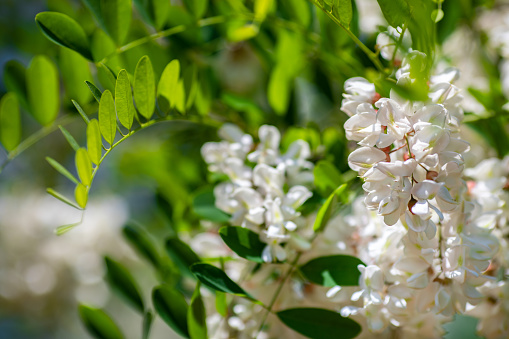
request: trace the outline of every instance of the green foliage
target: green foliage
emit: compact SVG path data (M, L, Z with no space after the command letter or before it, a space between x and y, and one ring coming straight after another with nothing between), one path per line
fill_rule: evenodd
M450 322L443 325L443 327L446 332L443 338L446 339L454 339L458 338L467 339L483 339L476 334L476 330L478 319L470 316L459 314L455 314L453 321Z
M165 285L154 288L152 295L152 299L155 309L161 318L178 334L186 338L190 338L187 323L188 305L183 295L175 289Z
M334 190L330 195L322 206L319 210L312 229L316 232L322 232L330 219L341 205L346 201L345 192L347 188L347 184L343 184Z
M123 339L124 336L118 327L112 319L102 310L95 308L83 304L79 304L79 313L82 321L89 333L94 337L98 339Z
M102 95L100 100L98 118L99 126L101 134L106 141L111 145L113 145L115 138L117 126L116 123L117 119L116 115L115 104L113 97L110 91L106 90Z
M360 272L357 267L359 265L365 265L361 260L355 257L346 255L333 255L316 258L309 261L299 268L303 275L311 282L328 287L332 287L337 285L342 286L357 286L359 282Z
M76 151L75 162L76 167L81 183L86 186L90 186L92 179L92 165L87 151L85 148L81 148Z
M12 92L8 92L0 101L0 141L7 151L10 151L16 148L20 142L21 138L21 126L19 104L18 97Z
M96 119L92 119L87 126L87 132L86 130L87 138L87 148L90 159L94 164L99 165L102 155L102 141L100 131L99 123Z
M88 191L86 186L79 182L75 188L75 199L78 205L79 206L84 209L86 207L88 199Z
M126 69L122 69L118 74L116 81L115 90L115 101L118 119L123 126L129 130L131 129L134 120L135 110L133 102L131 85L128 76Z
M200 293L200 282L196 286L196 287L190 302L187 315L187 320L189 335L190 339L207 339L206 312L203 300Z
M91 94L86 85L84 84L83 79L88 79L92 78L88 61L79 54L71 50L61 47L59 55L59 64L67 97L72 98L78 102L85 104L89 102L92 98Z
M216 291L233 294L251 299L254 299L238 285L227 276L225 272L218 268L209 264L203 263L197 263L193 265L192 264L191 269L192 273L197 277L200 282Z
M144 302L136 282L129 271L123 266L119 263L108 257L104 258L106 264L107 270L107 279L110 285L123 297L130 302L131 305L137 310L142 313L144 312L145 308Z
M174 59L165 67L159 81L157 89L157 98L159 106L164 113L168 112L172 108L176 106L177 102L182 102L184 99L176 96L179 95L183 96L182 92L177 90L179 85L180 71L180 64L178 59Z
M326 339L330 338L332 333L340 334L343 339L353 338L361 332L361 326L353 320L343 317L336 312L324 309L314 308L294 308L281 311L276 313L279 319L287 326L301 334L314 339Z
M246 228L238 226L225 226L220 229L219 233L224 242L237 254L241 257L254 262L262 263L264 262L261 256L266 244L261 242L258 234Z
M55 160L49 157L46 157L47 162L56 170L61 174L77 185L79 182L75 177L75 176L70 173L67 169Z
M77 209L81 209L81 208L64 196L53 189L51 188L47 188L47 193L48 193L57 199L67 204L68 205L73 207Z
M170 7L170 2L165 0L134 0L135 4L145 20L148 22L158 30L162 28L165 24L167 20Z
M144 56L139 61L136 67L134 78L134 98L138 111L144 118L148 120L152 117L155 107L155 78L151 62L148 56Z
M192 205L193 211L196 215L202 219L212 221L218 223L226 223L230 218L230 216L215 206L215 199L212 190L208 189L200 191L194 198Z
M84 2L94 15L100 25L117 44L117 45L121 45L124 41L126 39L132 16L131 0L110 0L106 1L96 0L85 0Z
M75 20L64 14L56 12L43 12L38 14L37 14L35 19L39 27L46 37L55 43L75 51L79 53L87 59L92 60L92 56L90 50L87 36L83 29Z
M39 55L33 58L26 72L26 80L29 103L32 115L41 125L46 126L54 122L58 114L60 102L59 95L59 88L58 71L54 63L46 56Z
M88 81L85 81L86 84L96 100L99 103L101 99L102 94L100 90L92 83Z
M134 249L153 265L154 267L158 268L160 265L160 256L153 242L148 234L137 227L130 225L126 225L123 229L123 236L127 239Z
M337 188L343 183L343 179L341 173L337 169L332 163L328 161L322 160L316 164L313 170L314 177L314 181L316 188L320 191L322 195L328 196Z
M168 254L172 260L179 268L181 272L192 276L192 272L190 270L190 266L201 261L197 254L185 243L179 239L175 237L171 237L166 240L165 248Z

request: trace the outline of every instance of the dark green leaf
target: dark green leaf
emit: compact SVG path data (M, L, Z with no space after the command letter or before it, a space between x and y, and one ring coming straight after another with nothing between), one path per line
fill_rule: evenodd
M81 210L81 208L67 198L61 194L57 192L51 188L47 188L47 192L54 197L63 202L79 210Z
M87 126L87 149L91 160L94 164L99 165L101 159L102 153L102 142L99 125L98 121L93 118Z
M82 183L78 183L75 189L75 199L78 205L79 206L84 209L86 207L88 199L88 193L87 189Z
M184 337L189 338L187 322L188 305L183 295L175 289L165 285L154 288L152 295L152 298L155 309L159 315L175 332Z
M154 320L154 316L152 312L151 311L147 311L144 316L143 321L142 335L142 339L147 339L149 338L150 330L152 326Z
M104 258L106 264L107 270L107 279L109 283L119 294L130 302L133 307L143 314L145 308L143 300L139 291L139 289L130 272L124 267L119 263L108 257Z
M359 265L364 265L364 263L359 259L355 257L346 255L334 255L330 256L319 257L311 260L300 267L300 270L308 280L314 283L328 287L332 287L337 285L342 286L357 286L359 281L360 274L361 274L357 267Z
M147 21L158 30L163 27L167 20L170 7L170 2L166 0L134 0L137 7L146 21Z
M224 242L236 253L241 257L255 262L262 263L264 262L261 256L263 251L267 244L261 242L258 234L246 228L238 226L227 226L220 229L219 233Z
M194 16L194 17L198 19L202 17L205 13L207 9L209 0L183 0L183 2L185 6Z
M217 291L233 294L245 297L252 299L244 290L227 276L225 272L218 268L209 264L203 263L196 263L190 267L193 274L205 285Z
M97 66L97 74L99 81L99 82L105 90L109 90L113 95L115 91L116 77L116 76L105 64L101 63Z
M207 339L206 313L205 308L200 292L200 283L197 283L196 287L190 302L187 315L187 321L189 334L191 339Z
M349 318L345 318L336 312L329 310L317 308L294 308L277 312L277 315L284 324L301 334L314 339L329 339L333 334L343 339L353 338L361 332L361 326L357 323Z
M21 125L19 105L18 99L15 93L10 92L4 95L0 101L0 141L7 151L10 151L16 148L20 142L21 138Z
M115 105L112 94L109 90L105 90L100 100L98 118L99 123L100 131L105 140L111 145L113 145L116 133L117 126L116 123L117 118L116 116Z
M189 268L192 265L201 261L194 251L185 243L175 237L170 237L172 238L167 239L165 248L168 254L173 261L179 268L182 272L187 274L192 276L192 274Z
M75 151L77 151L80 147L79 145L73 136L67 130L66 128L61 125L58 126L58 127L69 144L73 149Z
M123 229L123 233L126 238L136 250L156 268L159 266L160 258L159 254L157 250L149 236L145 231L142 231L136 227L127 225Z
M113 320L102 310L85 305L81 304L79 306L79 312L81 319L89 333L94 337L100 339L120 339L124 338L123 334Z
M283 67L277 66L272 72L268 86L268 99L269 103L275 112L279 115L284 115L288 108L290 96L290 85L291 79L289 79Z
M131 129L134 119L135 110L133 102L131 85L130 84L127 72L124 68L119 73L116 80L115 93L115 100L118 117L119 120L122 125L129 130Z
M63 166L55 160L49 157L46 157L46 159L51 166L61 174L76 184L79 184L79 181Z
M71 100L73 104L78 111L80 115L87 124L90 122L90 121L87 115L84 111L79 104L79 103L74 100Z
M153 70L151 62L147 55L139 60L135 70L134 81L134 99L139 113L148 120L153 114L155 107L155 82Z
M92 179L92 165L87 151L85 148L81 148L76 151L75 163L78 174L81 181L85 186L90 186Z
M6 89L9 91L16 93L22 107L28 111L30 110L28 103L26 83L26 69L22 64L15 60L10 60L5 64L4 69L3 78Z
M38 25L46 37L55 43L75 51L79 53L89 60L92 60L92 56L90 51L87 37L83 29L75 20L64 14L56 12L43 12L38 14L37 14L35 19Z
M459 339L457 338L466 339L482 339L482 337L476 334L477 330L476 330L479 319L469 316L461 314L455 314L453 321L444 324L443 327L446 333L443 337L445 339Z
M342 205L343 201L342 202L343 194L347 188L347 184L343 184L336 189L327 199L318 212L313 227L314 232L319 232L323 231L334 212L336 210Z
M101 99L102 94L100 90L92 83L88 81L85 81L86 84L90 90L97 102L99 103Z
M41 125L46 126L54 122L58 114L59 108L59 87L58 72L54 63L46 56L39 55L33 58L27 70L26 74L27 90L29 102L33 116Z
M193 202L193 211L196 215L202 219L211 221L219 223L224 223L229 221L230 216L219 209L215 205L215 200L213 192L211 189L202 191L194 197Z

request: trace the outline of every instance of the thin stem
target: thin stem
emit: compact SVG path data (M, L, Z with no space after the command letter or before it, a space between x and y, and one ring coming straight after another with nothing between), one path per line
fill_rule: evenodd
M324 12L334 22L342 28L355 43L368 57L379 71L385 74L387 72L375 53L372 51L361 41L355 35L349 28L344 26L332 13L328 11L316 0L309 0Z
M104 63L113 56L119 54L136 47L151 41L177 34L182 32L189 28L198 27L200 28L217 24L223 23L225 20L225 16L215 16L199 20L195 25L179 25L144 37L133 41L125 45L120 47L114 52L108 55L98 62L97 64Z
M8 164L18 156L26 150L45 137L57 130L59 125L65 125L73 121L77 117L69 115L66 115L55 121L52 125L43 127L39 130L28 137L24 140L13 150L9 152L7 158L0 167L0 174Z

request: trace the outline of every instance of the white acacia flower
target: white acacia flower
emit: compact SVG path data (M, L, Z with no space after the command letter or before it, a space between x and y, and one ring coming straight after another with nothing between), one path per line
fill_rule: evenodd
M341 109L346 113L351 116L355 115L357 111L357 106L363 103L372 104L378 99L374 84L371 83L367 80L361 77L355 77L347 80L344 85L345 92L343 95L344 99L343 100Z
M279 154L279 146L281 138L280 132L276 127L268 125L262 125L259 130L259 136L260 142L256 150L248 155L248 160L252 162L261 164L262 163L272 165L276 165Z

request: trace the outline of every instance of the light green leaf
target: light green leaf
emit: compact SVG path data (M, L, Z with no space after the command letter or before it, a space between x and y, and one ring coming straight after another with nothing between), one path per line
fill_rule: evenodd
M108 90L113 94L115 90L116 76L105 64L101 63L97 66L97 73L99 81L99 82L105 90Z
M107 272L106 276L109 283L121 296L128 300L135 309L142 313L144 312L145 307L143 299L139 291L137 284L129 271L123 266L119 263L108 257L104 258L107 268Z
M85 148L81 148L76 151L75 163L78 175L83 185L88 186L91 184L92 178L92 165L87 151Z
M170 2L166 0L134 0L135 4L145 20L147 21L158 30L162 28L166 22L168 18L168 14L170 9Z
M134 82L134 97L137 109L143 117L149 120L153 114L155 107L155 82L153 68L148 56L144 56L139 61L135 69Z
M113 145L115 138L117 126L116 123L117 118L116 117L115 105L112 94L108 89L102 95L99 106L99 111L98 115L100 131L105 140L111 145Z
M175 90L175 108L184 115L186 111L186 101L184 84L182 80L183 79L179 80L179 81Z
M215 198L212 189L205 189L199 191L199 193L194 196L192 204L192 209L195 214L202 219L211 221L219 223L225 223L230 220L230 216L221 210L216 207L215 202Z
M311 19L311 12L308 0L287 0L277 4L282 5L286 12L290 13L293 20L298 22L304 27L309 27Z
M98 103L100 102L102 95L101 91L92 83L88 81L85 81L86 84L90 90L94 97Z
M68 98L72 98L75 100L84 104L88 103L91 99L91 94L83 82L83 79L90 79L92 77L88 61L81 55L69 49L64 48L60 48L59 59L59 64L65 90Z
M109 0L107 1L101 1L101 13L106 31L119 46L124 42L129 30L132 15L131 0Z
M58 114L60 102L59 101L59 87L58 72L54 63L46 56L40 55L33 58L26 72L27 89L29 102L31 108L31 112L37 121L44 126L50 125L56 118Z
M80 207L84 209L86 207L88 199L88 194L87 189L83 184L79 183L78 184L75 189L75 199L77 203Z
M234 42L238 42L248 40L258 35L259 31L259 26L255 24L244 24L239 26L237 25L231 25L227 32L228 40Z
M322 232L336 209L337 210L342 203L343 194L347 188L347 184L343 184L336 189L328 198L319 210L312 229L316 232Z
M352 0L334 0L333 3L332 12L333 16L334 16L339 19L340 22L345 28L349 28L353 15L352 4Z
M75 151L77 151L80 147L79 145L72 135L62 125L59 125L58 127L69 144L73 149Z
M260 22L264 21L267 14L272 5L273 1L274 0L255 0L254 7L254 15L255 13L254 21L259 22Z
M21 125L19 105L18 99L15 93L10 92L4 95L0 101L0 141L7 151L10 151L16 148L20 142L21 138Z
M191 339L206 339L208 338L207 334L206 315L205 307L200 293L200 283L197 283L196 287L190 302L187 315L187 321L189 334Z
M228 293L248 298L254 300L254 299L237 284L227 276L225 272L218 268L209 264L203 263L196 263L191 266L191 272L205 285L213 289L224 293Z
M118 327L112 319L102 310L95 308L83 304L79 304L79 311L80 317L86 328L91 335L96 338L101 339L123 339L124 336Z
M70 173L67 169L55 160L49 157L46 157L47 162L56 170L61 174L76 184L79 184L79 182L75 177L75 176Z
M315 258L300 267L300 270L307 279L313 283L328 287L332 287L337 285L342 286L358 286L359 278L361 274L357 267L360 265L365 265L361 260L355 257L347 255L334 255L330 256L327 256Z
M153 304L156 311L163 320L178 334L184 337L189 338L187 322L188 305L183 295L175 289L168 286L162 285L154 289L152 295Z
M333 190L343 183L343 180L341 174L337 169L330 161L321 160L315 167L313 171L314 177L314 181L315 185L319 191L325 195L330 195Z
M264 262L261 256L264 249L268 244L261 242L258 234L246 228L238 226L225 226L220 229L219 233L226 245L241 257L255 262L262 263Z
M142 339L147 339L149 338L150 330L152 326L154 319L154 315L151 311L147 311L144 316L143 320Z
M287 75L283 67L277 65L271 74L268 86L268 99L269 103L275 112L279 115L284 115L288 109L290 94L290 80Z
M202 18L207 9L209 0L183 0L183 2L188 11L193 14L196 19Z
M60 236L66 233L71 230L77 226L81 225L82 221L78 221L80 222L73 223L60 226L55 229L55 234L58 236Z
M158 268L160 264L160 256L148 233L130 225L126 225L123 229L123 234L128 241L135 249L139 253L149 261L154 267Z
M221 316L226 317L228 313L228 306L227 302L226 297L227 294L222 292L216 291L215 294L215 307L217 311Z
M89 47L88 39L83 29L75 20L64 14L56 12L43 12L36 15L36 22L46 37L55 43L75 51L79 53L89 60L92 60L92 56Z
M89 156L91 160L94 164L99 165L101 159L102 153L102 142L99 125L98 121L96 119L92 119L88 125L86 133L87 135L87 148Z
M5 64L4 69L3 78L5 86L8 91L16 93L22 107L28 111L30 111L28 103L26 84L26 70L24 66L19 62L15 60L10 60Z
M168 254L175 264L179 267L181 272L185 273L192 276L192 273L189 268L192 265L201 261L194 251L185 243L175 237L172 237L167 239L165 248Z
M90 121L87 115L84 111L79 104L79 103L74 100L71 100L73 104L79 113L81 117L82 117L86 124L88 124Z
M64 196L51 188L47 188L47 193L48 193L59 200L79 210L81 210L81 208Z
M132 95L132 91L130 83L126 69L122 69L119 73L116 80L115 93L115 101L117 110L118 118L120 122L123 126L129 130L131 129L133 123L135 111Z
M171 108L175 107L177 100L176 96L177 92L177 88L179 80L180 70L180 64L178 59L174 59L164 69L158 84L157 93L159 106L165 114Z
M281 311L276 313L279 319L287 326L301 334L314 339L327 339L331 338L331 334L338 334L343 339L355 338L361 331L361 327L358 323L351 319L342 317L339 313L329 310L317 308L294 308Z

